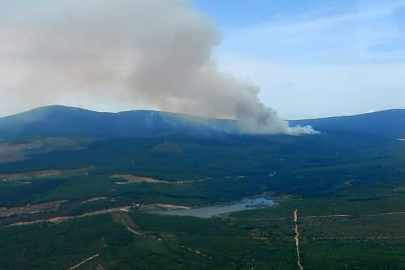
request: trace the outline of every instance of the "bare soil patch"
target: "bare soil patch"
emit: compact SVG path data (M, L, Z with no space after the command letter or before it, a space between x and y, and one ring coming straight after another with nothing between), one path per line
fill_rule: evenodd
M144 182L149 183L172 183L174 182L165 181L151 178L147 177L138 176L130 175L123 175L119 174L117 175L113 175L109 178L114 179L123 179L127 181L128 182L116 182L116 184L121 184L140 183Z
M88 167L86 168L82 168L70 170L51 170L31 172L22 173L8 174L0 174L0 180L5 181L25 181L37 178L39 179L54 178L68 178L82 175L86 175L92 169L94 169L92 167Z
M28 215L37 213L42 212L50 212L57 211L58 207L63 203L69 202L65 200L61 200L59 201L54 201L45 203L28 205L18 207L4 208L0 208L0 217L6 217L15 216Z

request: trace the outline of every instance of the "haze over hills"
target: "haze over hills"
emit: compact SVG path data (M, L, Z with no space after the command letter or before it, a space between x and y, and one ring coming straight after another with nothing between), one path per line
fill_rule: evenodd
M244 134L238 122L234 120L208 118L164 112L143 110L114 113L104 113L63 106L46 106L0 119L0 140L13 140L53 136L74 137L118 138L129 137L146 137L184 135L202 138L220 134L225 135ZM358 136L362 134L387 139L401 139L405 137L405 110L398 109L351 116L289 121L291 126L304 126L309 125L323 134L341 134Z

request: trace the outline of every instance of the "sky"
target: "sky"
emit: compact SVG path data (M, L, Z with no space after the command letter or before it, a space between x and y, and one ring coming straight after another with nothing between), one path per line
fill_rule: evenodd
M280 114L289 119L306 118L354 114L394 108L405 108L405 1L387 0L303 0L284 1L274 0L198 0L193 3L195 7L215 21L222 35L222 41L216 52L222 68L241 77L247 77L261 87L261 96L264 103L272 105Z
M206 17L219 31L220 39L213 51L216 65L223 72L253 83L260 88L258 95L265 105L275 109L285 119L298 119L357 114L395 108L405 108L405 0L209 0L178 0L178 2L189 2L190 8ZM15 91L26 78L22 77L21 66L32 60L30 55L14 59L14 54L26 52L31 32L27 31L32 23L37 23L39 17L30 18L33 8L39 15L50 19L44 23L52 22L53 7L66 2L61 0L56 1L0 0L0 32L5 33L0 38L0 117L30 109L37 106L56 104L81 107L102 111L116 111L136 109L158 109L155 105L136 101L126 102L114 100L113 95L120 90L110 92L102 98L95 98L84 91L74 91L74 96L67 92L56 99L42 99L40 95L50 95L57 84L43 83L60 75L56 73L35 86L28 80L24 87L50 87L39 94L23 97ZM78 87L64 79L61 88ZM9 21L13 22L13 32L8 25ZM156 3L167 0L152 0ZM126 63L119 69L126 69ZM58 42L58 38L51 41Z

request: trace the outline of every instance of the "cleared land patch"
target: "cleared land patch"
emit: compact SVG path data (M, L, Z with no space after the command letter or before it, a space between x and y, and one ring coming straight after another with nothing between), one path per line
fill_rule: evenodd
M153 178L140 176L128 175L123 175L119 174L117 175L113 175L109 177L112 179L122 179L126 181L117 181L114 183L122 185L134 183L143 183L160 184L164 183L165 184L183 184L195 182L199 182L207 180L209 178L192 181L177 181L173 182L155 179Z
M38 154L61 150L79 150L86 149L88 144L94 140L92 139L80 139L60 138L56 138L50 137L47 138L19 143L0 143L0 163L5 163L9 162L20 161L28 159L30 154Z
M25 181L37 178L39 179L56 178L67 178L84 175L88 174L88 173L92 168L93 167L89 167L85 168L82 168L70 170L51 170L31 172L24 173L6 174L0 174L0 179L3 181Z
M138 176L130 175L113 175L109 178L114 179L123 179L127 181L128 182L121 182L119 181L115 183L117 184L121 184L140 183L144 182L149 183L174 183L172 182L171 182L160 180L155 179L147 177Z
M42 212L56 211L61 204L68 202L65 200L61 200L59 201L55 201L39 204L34 204L30 205L30 204L20 207L2 208L0 208L0 217L20 216L21 215L33 214L37 213Z

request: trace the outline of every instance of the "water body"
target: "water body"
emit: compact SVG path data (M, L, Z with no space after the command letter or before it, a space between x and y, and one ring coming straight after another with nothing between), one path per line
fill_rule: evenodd
M272 200L264 198L251 198L249 199L245 199L241 201L235 203L218 205L208 206L188 209L170 210L157 210L147 211L150 213L166 215L185 216L190 216L202 218L209 218L223 214L228 213L245 210L250 210L254 209L274 206L275 202Z

